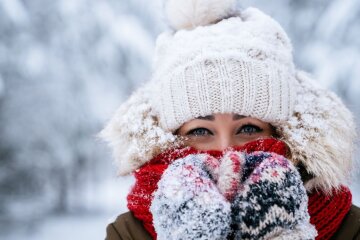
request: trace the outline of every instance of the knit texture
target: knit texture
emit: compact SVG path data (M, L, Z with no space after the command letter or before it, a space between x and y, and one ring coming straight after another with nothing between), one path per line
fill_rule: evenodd
M218 190L215 183L206 170L204 166L204 160L208 157L204 154L193 154L183 158L175 160L165 171L158 183L158 188L154 194L150 209L153 216L153 222L157 235L157 239L162 240L168 239L181 240L193 239L206 240L208 239L221 240L230 233L231 215L231 208L230 204Z
M197 117L217 113L237 113L242 115L255 117L269 122L289 119L293 111L294 95L293 85L295 73L292 56L292 46L285 32L277 22L256 8L249 8L235 16L205 27L198 27L192 30L180 30L176 32L166 32L160 35L157 40L153 75L152 80L148 83L151 87L151 104L159 119L160 126L167 130L174 131L185 122Z
M163 173L167 168L170 162L176 159L184 157L190 154L197 153L198 151L189 147L184 149L179 149L169 150L160 154L154 158L135 172L134 171L134 175L136 182L127 197L127 206L129 210L133 212L134 216L138 219L142 221L145 228L155 240L157 235L153 226L153 219L152 215L149 210L153 196L154 191L157 189L157 185Z
M307 211L308 198L299 173L294 166L285 158L277 154L264 152L255 152L247 156L243 177L243 182L236 198L232 205L232 211L233 223L235 226L233 239L291 239L298 240L313 239L317 234L315 228L309 223L310 217Z
M343 186L338 190L334 189L330 195L322 192L317 192L315 191L309 195L309 205L308 210L311 217L310 221L316 228L318 232L318 237L317 235L316 240L326 240L330 239L336 232L339 228L343 219L349 211L351 207L352 203L352 195L349 188Z
M238 190L239 189L243 173L243 169L245 165L246 161L245 156L247 155L243 152L235 151L228 151L221 157L221 161L213 156L207 154L203 160L206 171L210 174L211 178L216 184L220 193L229 201L232 201Z

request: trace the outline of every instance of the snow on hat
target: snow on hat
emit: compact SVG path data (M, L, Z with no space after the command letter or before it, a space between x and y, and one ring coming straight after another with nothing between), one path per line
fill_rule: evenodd
M302 163L313 178L304 185L309 190L318 189L330 194L333 188L340 190L342 184L348 186L351 175L351 171L353 166L353 159L354 145L356 137L356 127L352 113L347 108L340 99L332 92L321 87L306 73L302 71L297 71L296 76L296 100L292 116L285 122L272 122L279 134L289 147L292 155L291 159L298 163Z
M166 0L165 7L169 22L173 29L160 35L157 41L152 80L134 93L117 111L100 135L104 139L113 147L120 175L129 174L158 154L162 151L180 143L173 132L185 122L197 117L217 113L236 113L257 118L273 124L282 138L290 147L293 161L303 163L309 173L315 176L307 185L308 189L317 188L328 190L338 186L346 180L351 163L352 149L354 138L354 122L351 114L344 105L334 94L311 83L311 79L300 72L296 71L293 63L291 42L281 26L269 16L257 9L251 8L240 11L236 9L234 0Z

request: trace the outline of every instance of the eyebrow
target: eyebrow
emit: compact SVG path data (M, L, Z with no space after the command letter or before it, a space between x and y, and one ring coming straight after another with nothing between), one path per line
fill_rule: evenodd
M205 120L214 121L215 119L216 118L212 115L208 115L206 116L201 116L196 118L196 119ZM233 120L239 120L246 117L247 116L240 115L238 114L234 114L233 116Z
M233 116L233 120L239 120L245 118L246 118L246 116L237 114L234 114Z
M205 120L214 121L215 119L216 118L212 115L208 115L206 116L202 116L195 118L198 119Z

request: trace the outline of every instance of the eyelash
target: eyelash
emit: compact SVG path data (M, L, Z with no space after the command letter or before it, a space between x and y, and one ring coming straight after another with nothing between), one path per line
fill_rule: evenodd
M263 129L255 125L251 124L248 124L244 125L241 127L240 128L237 132L237 134L246 134L250 135L255 133L259 133L263 131ZM256 130L252 132L242 132L242 130L244 130L246 128L250 128L250 126L253 130L254 129Z
M255 125L251 124L246 124L242 126L241 126L236 133L237 134L242 134L251 135L255 133L259 133L263 131L263 129ZM201 137L207 135L213 135L213 133L209 130L206 128L196 128L191 130L186 133L187 136L192 136ZM246 128L250 128L255 129L255 131L249 132L244 132L245 127ZM202 133L204 134L195 133L200 130L204 130L208 133L206 134Z
M205 128L197 128L193 129L187 132L186 135L189 136L196 136L196 137L200 136L204 136L206 134L196 134L196 131L203 130L207 131L208 135L213 135L211 131Z

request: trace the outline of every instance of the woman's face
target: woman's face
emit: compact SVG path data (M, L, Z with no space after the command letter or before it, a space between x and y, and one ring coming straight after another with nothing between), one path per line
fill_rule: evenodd
M180 127L175 134L185 137L185 145L193 147L199 150L219 150L221 151L232 146L241 146L248 142L263 138L271 137L275 134L273 128L270 124L255 118L242 116L235 114L216 114L208 116L200 117L187 122Z

